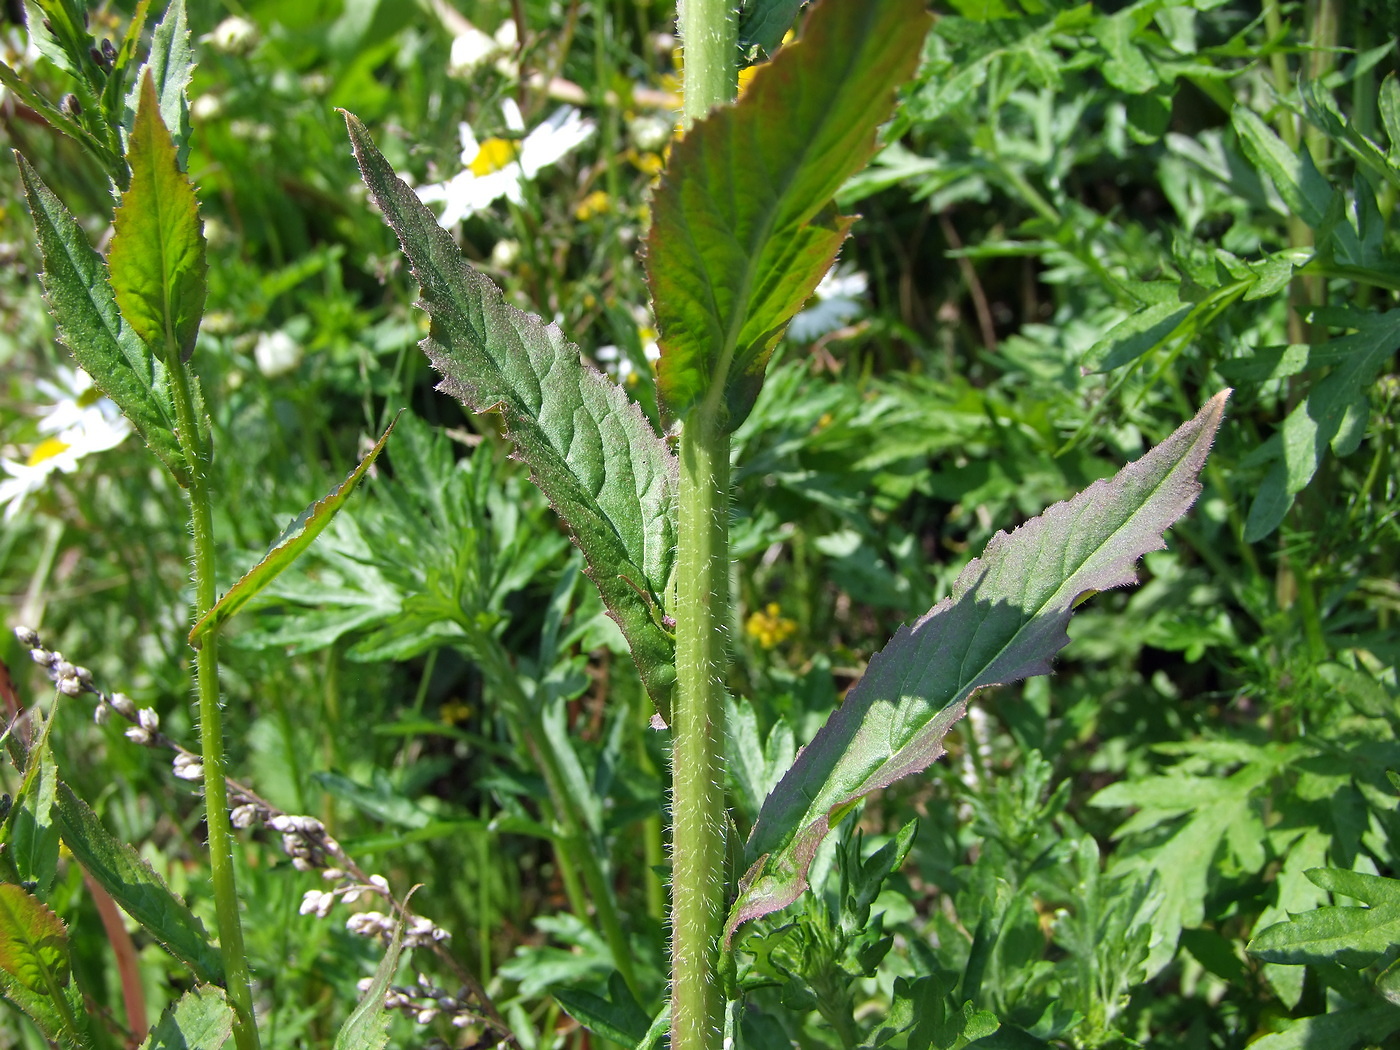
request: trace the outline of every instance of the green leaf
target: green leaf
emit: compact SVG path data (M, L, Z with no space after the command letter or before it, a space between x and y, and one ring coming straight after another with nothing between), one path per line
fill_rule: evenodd
M220 989L206 985L187 991L177 1002L170 1005L141 1045L141 1050L219 1050L231 1036L235 1013Z
M1268 962L1297 965L1333 962L1349 968L1360 968L1375 962L1400 943L1400 881L1338 869L1312 869L1306 874L1320 888L1366 901L1367 907L1324 906L1266 928L1249 942L1246 950Z
M1184 323L1195 307L1178 301L1163 301L1151 305L1128 317L1111 329L1105 338L1089 350L1085 359L1084 366L1094 372L1107 372L1136 360L1165 341Z
M927 767L944 752L941 741L977 689L1049 672L1051 659L1068 641L1066 627L1075 605L1094 592L1135 582L1134 562L1146 552L1164 548L1163 532L1190 507L1201 489L1197 479L1222 416L1228 390L1212 398L1195 417L1141 459L1008 534L1000 531L957 579L951 595L913 625L901 628L885 649L872 658L865 674L767 799L745 850L749 865L727 923L727 935L746 920L767 914L792 902L806 886L806 873L818 846L844 813L864 796Z
M668 168L653 199L646 263L660 334L659 388L670 411L682 419L703 402L707 414L727 432L736 428L750 412L776 342L832 263L853 219L837 215L832 199L844 180L864 165L874 151L876 126L891 114L895 88L913 71L929 21L922 0L825 0L811 9L800 38L758 69L741 100L695 123L673 148Z
M136 116L129 141L127 157L132 179L114 215L115 230L109 255L112 286L123 316L149 346L161 348L166 365L176 368L192 354L202 315L207 288L205 244L194 188L178 165L175 144L162 119L153 76L149 68L142 78Z
M777 50L784 36L793 25L800 9L807 0L748 0L744 3L739 28L739 46L746 55L755 46L764 54L771 55Z
M309 505L282 533L260 560L239 579L191 629L187 640L192 647L199 648L208 634L218 629L267 586L302 554L336 515L383 448L394 428L397 415L379 439L347 477L325 496Z
M1105 79L1115 88L1129 95L1141 95L1158 86L1159 79L1147 56L1132 40L1137 30L1138 11L1130 8L1115 15L1098 19L1094 25L1093 32L1108 57L1101 67Z
M1400 1008L1384 1004L1375 1006L1344 1009L1322 1015L1307 1017L1293 1022L1283 1031L1271 1033L1249 1043L1250 1050L1351 1050L1360 1046L1378 1043L1400 1028Z
M170 402L164 365L154 359L149 348L120 314L102 260L69 212L41 180L25 158L15 153L45 268L42 277L46 300L57 325L58 336L100 390L118 406L181 485L188 486L189 472L174 432L174 412Z
M385 996L397 967L402 946L403 922L401 918L395 925L392 938L369 986L355 1009L338 1032L332 1050L384 1050L388 1043L388 1012L385 1007Z
M1242 147L1251 162L1271 179L1291 212L1304 220L1310 227L1317 228L1325 218L1332 196L1332 187L1318 171L1306 147L1295 152L1258 116L1244 106L1236 106L1231 117Z
M222 959L199 920L171 891L130 845L119 841L109 833L89 807L76 796L66 784L58 784L58 822L63 841L78 862L132 918L193 971L199 980L216 984L223 983Z
M579 352L555 327L510 306L489 279L474 271L432 214L396 176L356 117L344 114L364 179L409 259L432 323L423 347L444 378L441 386L475 411L498 410L534 480L569 527L588 564L588 572L627 639L649 694L666 721L674 679L674 640L664 616L674 570L676 461L639 409L618 386L581 360Z
M52 712L42 723L42 729L25 759L24 776L5 821L4 833L0 838L5 844L5 851L21 881L35 883L38 894L46 896L53 882L59 854L59 837L53 814L57 782L57 769L48 741L55 716Z
M69 951L64 924L51 910L21 887L8 883L0 885L0 994L24 1011L36 1024L48 1039L67 1047L84 1048L88 1045L82 996L70 973Z
M559 988L552 991L553 996L562 1008L583 1026L592 1032L622 1046L634 1046L646 1036L651 1018L637 1002L618 973L614 972L609 979L609 999L580 989Z
M159 106L161 123L170 131L175 144L177 166L184 171L190 146L191 129L186 91L195 65L194 52L190 42L185 0L173 0L153 33L148 61L142 68L140 77L125 101L124 128L129 136L134 128L146 71L150 72Z

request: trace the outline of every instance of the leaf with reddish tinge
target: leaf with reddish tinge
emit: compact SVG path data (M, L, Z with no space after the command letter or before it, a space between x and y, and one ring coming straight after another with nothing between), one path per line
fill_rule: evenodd
M291 522L256 565L243 575L191 629L188 639L190 645L199 649L205 636L228 620L294 562L325 528L338 512L384 447L397 419L397 415L381 437L344 480L329 493L309 506Z
M703 402L725 432L735 429L751 410L776 342L832 263L854 218L838 215L831 198L875 151L877 126L891 115L896 87L913 72L930 19L923 0L826 0L812 8L799 39L758 69L742 98L695 123L673 148L667 170L653 200L645 263L660 334L659 384L668 409L681 419Z
M1229 393L1219 393L1190 421L1139 460L1009 533L998 532L982 556L962 570L951 595L912 625L901 628L766 800L745 850L749 868L727 922L727 935L743 922L787 906L807 887L806 872L822 839L862 797L924 769L945 752L941 741L977 689L1049 672L1052 658L1068 641L1066 628L1075 605L1087 594L1136 582L1135 563L1144 553L1164 548L1163 532L1190 507L1201 490L1197 476L1205 462Z
M191 355L202 316L207 288L205 243L194 188L178 165L176 146L162 119L153 75L148 68L143 80L134 124L129 138L127 158L132 178L114 217L115 230L108 260L112 286L123 317L149 346L164 349L162 356L171 368Z

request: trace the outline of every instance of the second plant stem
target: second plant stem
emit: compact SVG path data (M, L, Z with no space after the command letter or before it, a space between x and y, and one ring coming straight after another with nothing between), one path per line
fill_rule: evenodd
M250 979L241 924L232 853L233 840L229 818L219 694L217 632L209 632L197 654L196 665L201 753L211 877L227 994L235 1013L234 1035L237 1050L258 1050L260 1044L252 1004ZM189 375L174 354L169 356L173 392L178 421L178 438L190 473L189 494L194 555L195 619L203 616L217 601L215 545L208 477L210 450L205 447L194 408Z

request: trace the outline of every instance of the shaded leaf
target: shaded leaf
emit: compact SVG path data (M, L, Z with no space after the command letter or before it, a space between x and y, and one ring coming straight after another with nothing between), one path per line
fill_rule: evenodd
M219 1050L231 1036L235 1013L220 989L207 985L186 992L178 1001L170 1005L141 1045L141 1050Z
M191 629L188 639L190 645L199 649L205 636L218 629L296 560L334 518L383 448L394 428L397 415L379 439L347 477L325 496L309 505L283 532L260 560L239 579Z
M124 128L129 134L133 129L146 70L150 71L159 105L161 122L170 132L176 148L176 161L181 170L185 169L190 145L191 129L186 91L195 65L194 51L190 43L185 0L173 0L153 32L148 61L142 68L140 77L125 101Z
M609 979L609 999L581 989L558 988L553 990L553 997L565 1011L587 1029L622 1046L634 1046L645 1038L651 1018L642 1009L630 992L620 974L614 972Z
M25 762L23 780L5 819L5 832L0 838L20 880L34 883L38 894L45 897L52 885L58 862L59 834L53 817L57 783L57 768L49 743L54 716L52 712L42 723L41 733L29 749Z
M674 640L663 616L674 568L676 467L674 458L639 409L616 384L582 361L577 347L565 340L558 328L510 306L489 279L473 270L432 214L394 173L356 117L344 114L364 180L407 254L433 324L422 346L444 378L441 386L476 412L498 410L534 480L569 527L608 608L621 627L652 700L669 722L669 700L674 681Z
M729 934L745 920L767 914L795 900L806 886L806 872L823 837L860 798L925 768L943 753L942 739L977 689L1049 672L1051 659L1069 641L1065 629L1075 606L1090 593L1135 582L1134 562L1146 552L1163 548L1163 532L1190 507L1201 489L1196 477L1204 463L1229 393L1218 394L1190 421L1139 460L1010 533L998 532L983 555L963 569L950 596L913 625L901 628L769 796L746 847L747 871L726 925Z
M1232 112L1232 121L1244 152L1259 169L1268 175L1291 212L1301 218L1311 227L1316 228L1324 221L1332 196L1332 187L1318 171L1305 145L1298 151L1291 150L1265 122L1247 107L1237 105Z
M85 803L75 795L66 784L58 784L58 821L63 841L78 862L131 917L178 958L187 964L201 981L220 984L224 981L221 957L201 923L129 845L114 838Z
M739 47L746 53L756 46L763 54L770 55L776 51L786 33L793 25L799 11L807 0L748 0L744 4L739 26Z
M132 327L121 317L102 260L69 212L41 180L23 156L16 155L44 266L42 278L47 303L56 323L58 336L100 390L118 406L181 485L188 486L189 472L174 432L174 417L167 390L165 369Z
M167 366L176 367L192 354L207 294L205 244L194 188L178 164L175 144L162 119L153 76L149 68L141 80L139 101L126 155L132 178L114 215L115 230L108 259L113 290L122 315L149 346L162 348Z
M831 200L845 179L863 166L874 151L876 126L891 114L895 87L913 71L929 21L922 0L825 0L812 8L799 39L758 69L741 100L700 120L674 145L665 175L653 198L646 264L660 335L659 387L669 410L682 419L703 401L717 425L730 432L745 419L761 386L766 365L789 320L802 307L832 262L854 219L838 215Z

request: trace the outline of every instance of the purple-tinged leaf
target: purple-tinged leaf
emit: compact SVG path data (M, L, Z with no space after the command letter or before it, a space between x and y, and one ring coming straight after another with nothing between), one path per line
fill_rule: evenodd
M325 496L314 502L292 521L256 565L246 572L192 628L188 640L191 646L199 649L205 636L228 620L294 562L332 520L382 450L397 421L397 415L380 438L345 479Z
M749 867L727 922L727 936L741 923L787 906L804 890L811 860L825 835L862 798L928 766L944 753L942 740L977 689L1049 672L1052 658L1068 641L1066 628L1075 605L1092 593L1136 582L1135 564L1143 554L1164 547L1163 532L1190 507L1201 490L1197 479L1221 419L1229 391L1213 397L1194 418L1142 458L1009 533L999 532L959 576L950 595L914 624L900 629L766 800L745 850Z

